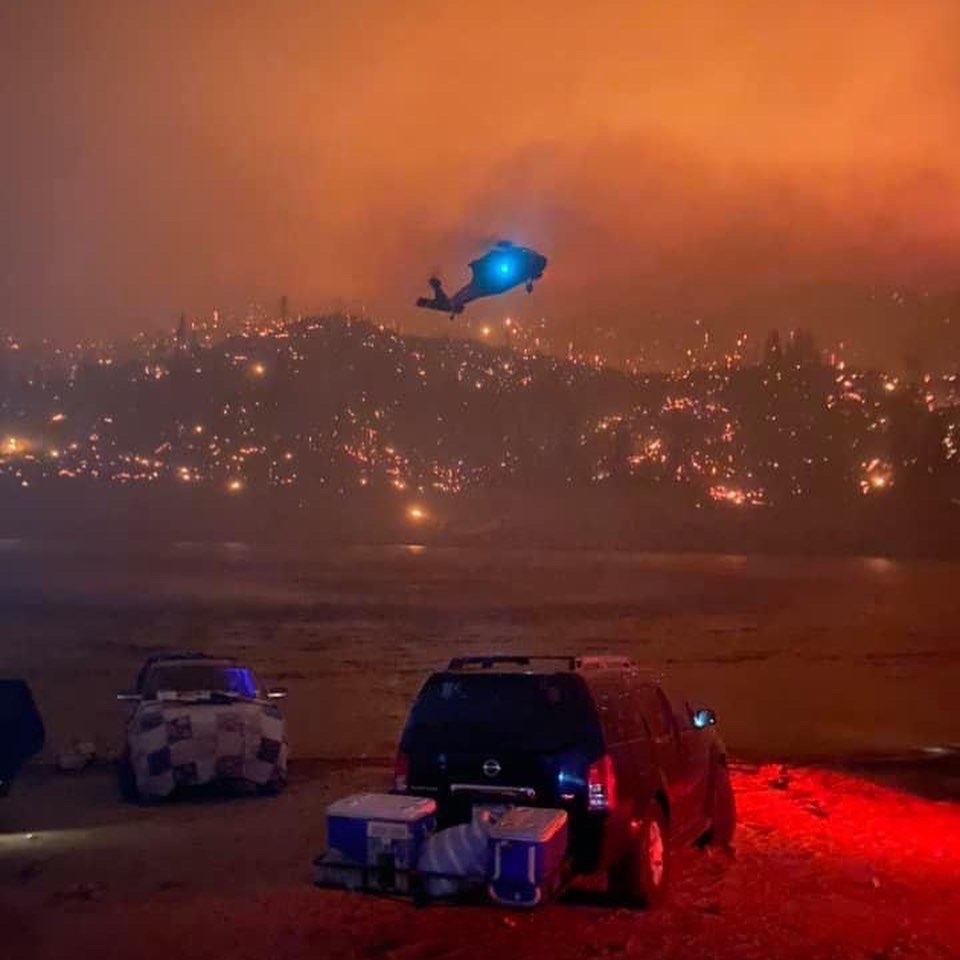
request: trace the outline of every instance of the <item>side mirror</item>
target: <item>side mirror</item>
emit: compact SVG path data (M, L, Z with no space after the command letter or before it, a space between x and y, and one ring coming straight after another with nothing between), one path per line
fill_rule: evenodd
M267 694L267 699L283 699L287 697L288 689L281 687L268 689Z
M116 694L116 700L122 702L140 702L142 699L142 695L134 691L121 691Z
M701 708L694 711L692 715L692 722L695 728L704 728L710 726L715 725L717 721L716 716L712 710L705 708Z

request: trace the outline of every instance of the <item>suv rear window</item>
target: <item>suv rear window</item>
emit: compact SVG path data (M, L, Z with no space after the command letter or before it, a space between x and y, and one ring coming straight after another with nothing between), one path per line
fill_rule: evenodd
M427 681L413 707L404 736L405 742L415 738L417 744L468 750L510 745L519 750L543 751L563 749L581 743L593 744L597 737L596 715L588 694L579 678L573 675L487 674L449 674L436 674Z

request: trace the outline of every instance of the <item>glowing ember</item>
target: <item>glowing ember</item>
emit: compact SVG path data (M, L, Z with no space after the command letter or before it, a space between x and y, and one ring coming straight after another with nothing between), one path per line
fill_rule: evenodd
M739 487L722 485L710 486L709 495L715 501L740 506L749 505L756 506L765 504L764 490L756 489L747 489Z
M893 486L893 470L890 464L877 458L875 458L867 462L861 464L863 471L859 484L862 494L881 492Z

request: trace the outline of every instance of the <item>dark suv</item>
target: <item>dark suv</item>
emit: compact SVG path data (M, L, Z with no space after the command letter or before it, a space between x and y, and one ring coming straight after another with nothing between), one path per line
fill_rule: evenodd
M469 821L474 805L512 804L566 809L570 827L569 865L574 873L607 872L610 892L617 901L639 906L654 903L663 895L669 870L669 847L687 843L731 844L735 825L735 807L723 745L714 727L714 713L668 695L658 675L620 657L583 657L490 656L457 658L427 680L414 703L400 742L395 777L395 790L436 799L440 826Z
M7 793L17 772L28 760L43 748L45 740L45 729L27 682L20 679L0 679L0 797Z

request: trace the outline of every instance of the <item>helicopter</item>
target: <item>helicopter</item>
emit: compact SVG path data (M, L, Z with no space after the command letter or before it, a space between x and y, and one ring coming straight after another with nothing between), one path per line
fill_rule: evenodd
M501 294L521 284L525 284L525 290L532 293L534 281L540 279L547 264L547 258L532 249L514 245L511 241L498 241L493 248L481 257L468 263L473 275L471 281L451 296L446 293L439 278L433 276L428 281L433 291L433 297L420 297L415 304L419 307L449 313L451 320L461 313L468 303L479 298Z

